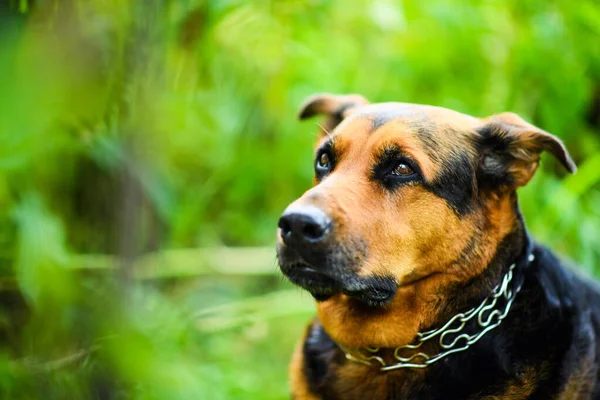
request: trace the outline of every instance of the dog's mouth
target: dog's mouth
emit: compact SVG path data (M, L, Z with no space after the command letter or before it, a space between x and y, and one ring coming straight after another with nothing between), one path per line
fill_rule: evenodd
M300 262L296 262L286 266L285 268L281 267L283 272L291 282L309 291L314 296L324 300L335 293L335 292L340 290L340 286L337 280L330 276L305 263Z
M318 301L324 301L339 293L342 293L367 305L375 307L382 307L390 303L395 296L397 287L395 280L390 277L373 276L369 277L363 277L351 272L334 274L327 272L303 262L293 262L293 263L281 265L281 270L291 282L309 291L314 298Z

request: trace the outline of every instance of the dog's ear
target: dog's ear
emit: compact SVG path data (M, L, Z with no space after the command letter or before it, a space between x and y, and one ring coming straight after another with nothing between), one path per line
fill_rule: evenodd
M576 166L562 141L558 138L530 124L514 113L503 113L483 119L484 125L478 131L478 139L480 150L480 160L478 172L478 179L481 184L497 188L505 188L514 189L526 185L531 179L538 168L541 151L547 151L554 155L568 171L572 173L576 172Z
M329 132L335 128L342 120L352 113L355 108L359 106L369 104L369 102L362 96L357 94L343 95L337 95L326 93L319 93L311 96L304 100L298 113L298 118L302 120L321 114L326 116L325 122L321 126L321 133L324 134L323 129Z

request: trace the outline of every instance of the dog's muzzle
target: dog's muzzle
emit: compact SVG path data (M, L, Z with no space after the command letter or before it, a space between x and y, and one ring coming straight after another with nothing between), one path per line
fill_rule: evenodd
M365 243L358 238L340 235L332 218L321 209L313 205L301 205L293 204L283 212L278 224L280 239L278 246L278 257L281 270L291 282L306 289L318 300L324 300L336 293L343 293L373 305L385 305L395 296L396 284L392 278L375 276L359 276L360 264L366 256L367 251Z

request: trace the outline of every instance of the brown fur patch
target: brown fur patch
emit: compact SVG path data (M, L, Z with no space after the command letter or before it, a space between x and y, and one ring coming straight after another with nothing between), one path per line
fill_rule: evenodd
M537 387L538 380L544 375L546 366L537 367L530 366L525 367L517 379L512 380L505 384L503 388L499 390L499 394L490 395L483 397L475 396L473 400L477 399L486 400L523 400L528 399L531 394L533 394Z

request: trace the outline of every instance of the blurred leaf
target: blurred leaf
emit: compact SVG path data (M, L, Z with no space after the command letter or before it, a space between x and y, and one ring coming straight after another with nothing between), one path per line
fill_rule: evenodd
M21 289L33 303L39 305L42 298L49 296L62 301L69 300L72 287L66 268L68 261L68 254L64 246L64 235L61 223L47 212L38 196L34 194L28 194L16 209L14 214L18 229L18 251L16 259L16 277Z

